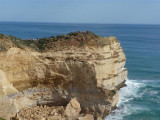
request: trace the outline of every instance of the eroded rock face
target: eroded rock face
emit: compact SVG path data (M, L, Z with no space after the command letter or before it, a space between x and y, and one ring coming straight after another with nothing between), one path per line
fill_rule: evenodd
M81 45L86 38L80 39L74 36L69 42L59 41L50 42L46 50L42 53L34 51L34 50L12 47L7 51L0 53L0 93L3 98L13 101L16 110L15 114L22 109L39 105L66 106L69 102L71 98L76 98L82 108L77 111L86 114L92 114L95 118L100 117L102 118L110 113L112 109L117 105L118 99L117 89L127 80L127 71L124 67L126 60L124 53L119 43L115 37L101 38L103 37L90 37L86 44ZM74 109L73 105L79 106L78 103L71 105ZM8 115L8 117L12 117L13 115ZM1 112L0 116L4 117ZM0 102L0 106L4 103ZM69 112L74 111L70 109ZM76 39L77 41L73 40Z

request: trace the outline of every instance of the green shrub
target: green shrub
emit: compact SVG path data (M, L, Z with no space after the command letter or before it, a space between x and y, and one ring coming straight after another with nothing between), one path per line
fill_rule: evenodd
M0 38L4 38L12 40L13 43L19 48L24 49L24 46L27 46L38 51L43 51L45 50L47 46L50 47L50 46L47 45L50 43L52 43L56 41L64 41L69 42L71 40L75 40L75 42L73 43L77 44L77 43L81 46L86 45L84 44L88 44L88 41L92 39L94 39L96 44L101 44L95 40L98 38L99 38L101 37L89 31L78 31L76 32L72 32L65 35L62 35L52 36L48 38L42 38L35 40L22 40L16 37L10 35L6 35L0 34ZM0 51L4 51L6 50L2 45L0 48ZM68 44L67 42L66 44Z
M4 46L0 46L0 51L7 51L7 50Z
M4 119L0 117L0 120L6 120Z
M0 38L4 38L5 35L4 35L0 33Z

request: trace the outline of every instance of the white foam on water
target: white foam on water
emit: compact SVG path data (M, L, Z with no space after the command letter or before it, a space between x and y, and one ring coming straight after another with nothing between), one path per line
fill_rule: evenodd
M109 115L103 120L123 120L123 117L127 115L129 115L135 112L136 112L136 110L144 109L145 108L136 107L138 106L133 106L130 104L128 103L131 101L135 98L141 97L143 94L144 93L140 93L138 92L140 88L144 86L144 84L143 83L139 83L135 80L127 80L126 83L127 86L120 89L118 93L119 93L119 101L117 105L117 109L113 111L110 115Z
M151 95L155 95L159 94L159 91L151 90L153 91L151 91L147 93Z

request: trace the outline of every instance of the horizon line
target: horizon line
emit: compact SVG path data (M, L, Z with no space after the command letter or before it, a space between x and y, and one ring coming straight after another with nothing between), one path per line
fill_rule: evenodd
M126 25L124 24L129 25L160 25L160 24L150 23L91 23L93 22L89 23L85 22L85 23L84 22L80 23L76 22L48 22L36 21L38 22L32 21L0 21L1 22L11 22L15 23L13 22L18 23L18 22L21 23L52 23L61 24L119 24L119 25L121 24L124 25L122 24Z

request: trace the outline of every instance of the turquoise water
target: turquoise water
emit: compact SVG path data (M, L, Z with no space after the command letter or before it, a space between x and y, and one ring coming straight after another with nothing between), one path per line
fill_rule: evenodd
M116 36L120 42L123 48L127 58L126 66L129 72L128 76L129 80L127 82L127 87L122 88L119 92L120 96L120 100L118 104L118 108L110 115L104 119L109 120L160 120L160 25L138 25L116 24L71 24L49 23L41 23L7 22L0 22L0 32L9 35L13 35L20 38L25 39L33 38L48 37L54 35L65 34L70 32L79 31L84 31L88 30L102 36Z

